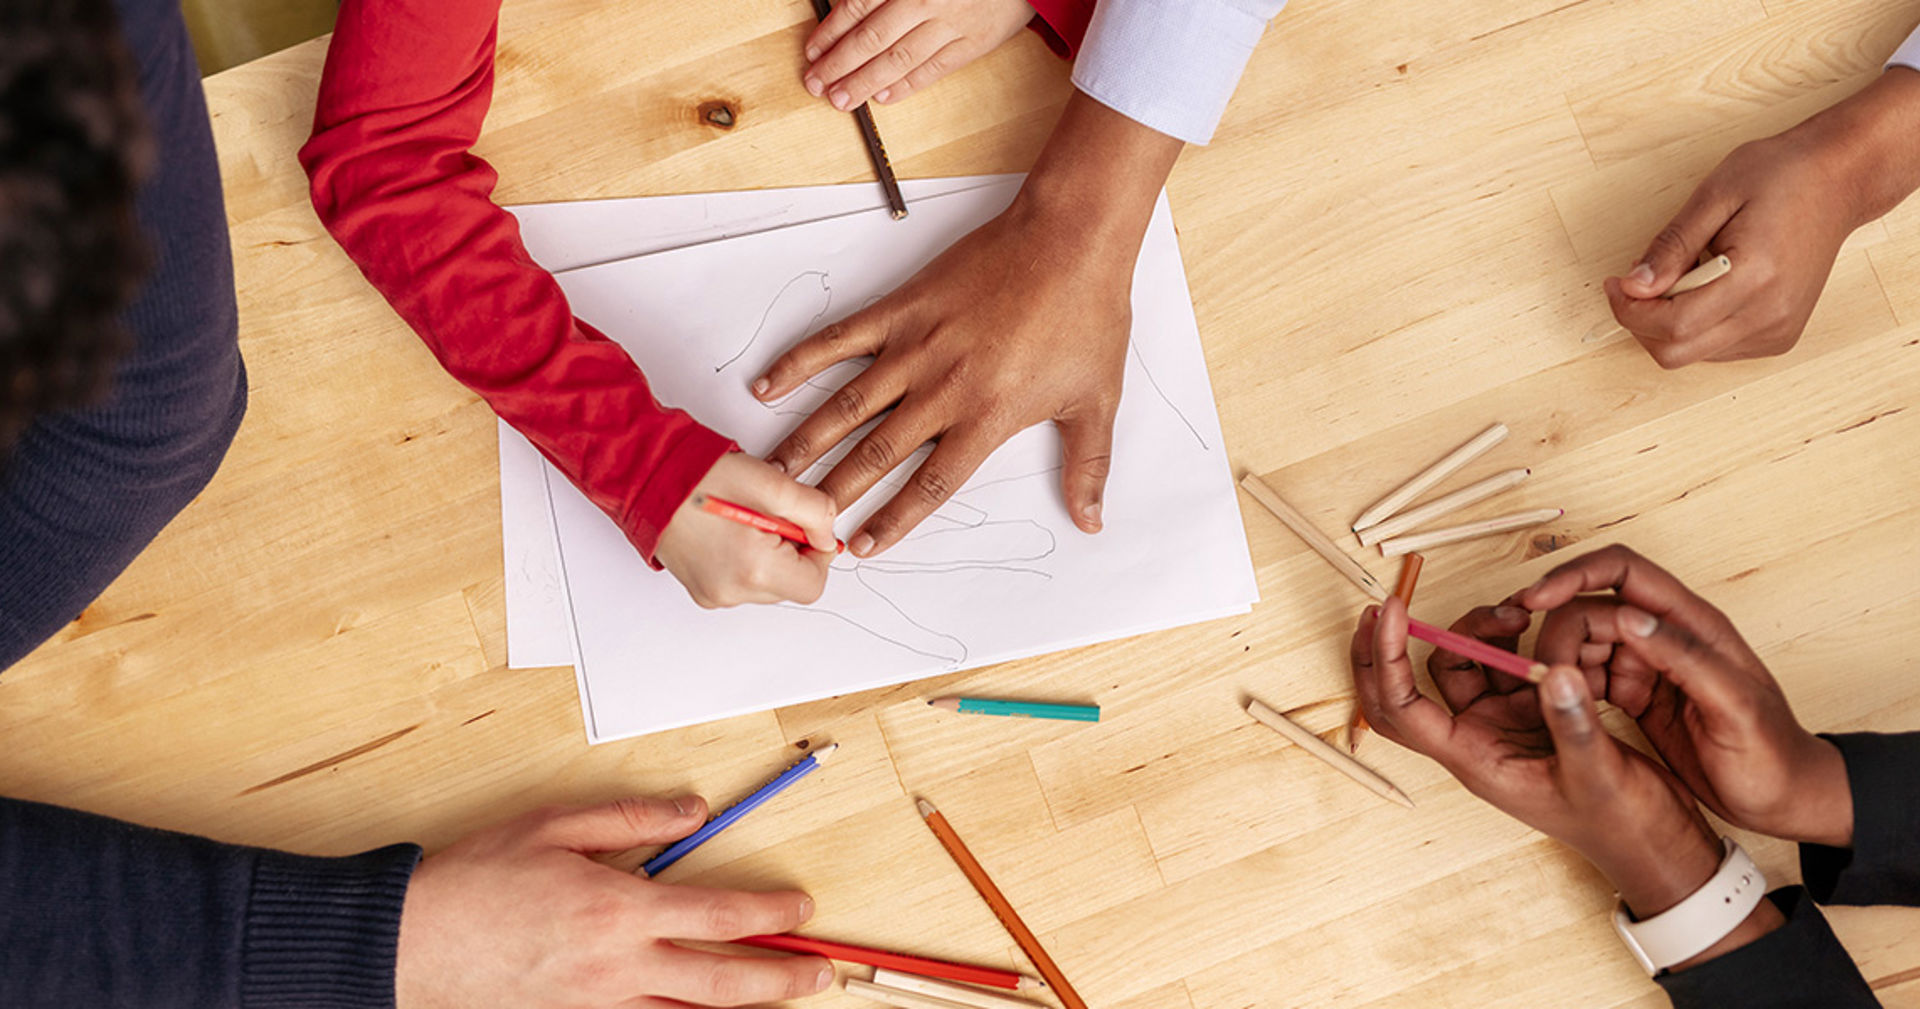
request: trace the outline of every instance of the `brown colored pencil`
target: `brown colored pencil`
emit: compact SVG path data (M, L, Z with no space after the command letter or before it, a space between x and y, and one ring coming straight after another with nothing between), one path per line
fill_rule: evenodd
M1411 552L1404 559L1400 575L1393 596L1401 600L1404 605L1410 607L1414 592L1424 561L1423 555ZM1348 728L1348 741L1349 753L1355 753L1363 737L1370 726L1362 708L1357 701Z
M1066 1009L1087 1009L1086 1004L1078 995L1057 965L1042 946L942 814L928 800L916 799L916 805L928 826L1015 941L1032 961L1046 983L1054 992Z
M884 190L893 218L897 220L907 216L908 210L867 102L862 104L850 111L858 125L878 179ZM812 0L817 19L824 21L831 12L830 0Z
M1333 567L1375 601L1385 601L1387 591L1376 579L1321 532L1256 475L1248 473L1241 483L1241 487L1278 518L1302 540Z
M1341 753L1316 735L1258 700L1248 700L1247 710L1250 715L1286 737L1304 750L1378 795L1408 808L1413 808L1414 804L1410 797L1376 772L1346 754Z

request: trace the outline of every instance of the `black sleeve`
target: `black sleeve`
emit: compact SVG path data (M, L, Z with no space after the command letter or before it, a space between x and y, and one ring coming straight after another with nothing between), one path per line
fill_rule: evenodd
M38 803L0 799L0 1005L13 1009L252 1009L391 1009L400 912L419 848L397 845L345 858L317 858L228 845Z
M1844 947L1839 942L1804 888L1796 886L1773 891L1768 896L1788 920L1782 927L1745 946L1686 970L1662 974L1654 979L1665 990L1676 1009L1851 1009L1880 1005Z
M1804 843L1800 848L1802 875L1809 892L1822 903L1855 905L1884 904L1920 906L1920 733L1885 734L1859 733L1824 736L1839 747L1846 765L1854 814L1853 844L1848 850Z

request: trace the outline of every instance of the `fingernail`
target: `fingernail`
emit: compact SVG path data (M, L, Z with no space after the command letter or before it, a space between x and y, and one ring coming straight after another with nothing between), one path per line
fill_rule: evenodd
M1644 287L1653 283L1654 273L1651 267L1644 262L1636 265L1626 278Z
M799 913L800 918L803 922L809 920L812 916L814 912L815 906L810 896L804 896L800 904ZM831 971L826 972L830 975Z
M873 100L883 104L887 102L890 96L890 89L881 89L873 95Z
M1530 614L1525 610L1514 606L1500 605L1493 610L1493 616L1503 622L1512 622L1524 619L1530 619Z
M1625 630L1633 636L1643 638L1651 636L1658 627L1658 619L1651 614L1631 607L1622 607L1619 618Z
M677 815L684 817L691 814L696 807L691 797L687 796L677 796L672 799Z
M809 63L811 63L818 60L821 50L816 46L809 46L805 52L805 57Z
M783 460L776 458L772 458L767 460L768 465L783 475L788 472L788 468Z
M1576 679L1580 674L1570 668L1556 667L1550 671L1544 687L1549 703L1558 709L1568 712L1580 711L1582 702L1581 692Z
M758 397L764 397L770 390L771 384L769 379L763 377L756 380L752 385L752 391Z
M832 105L837 109L843 111L847 110L849 106L849 94L843 89L836 89L832 93L829 99Z
M1087 525L1097 529L1102 525L1102 504L1096 501L1085 506L1082 510L1082 515Z
M808 74L803 81L805 89L813 96L818 97L823 93L824 86L821 80L814 75Z
M830 966L826 966L821 968L816 978L815 987L816 992L825 990L832 982L834 978L834 969Z
M875 542L872 536L862 531L854 537L850 544L851 550L856 556L864 557L873 549Z

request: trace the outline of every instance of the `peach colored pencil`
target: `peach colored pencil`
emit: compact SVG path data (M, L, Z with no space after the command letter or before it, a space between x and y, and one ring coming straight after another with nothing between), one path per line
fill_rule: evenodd
M1563 509L1549 508L1508 515L1453 527L1446 528L1381 541L1378 546L1383 556L1390 557L1469 539L1484 537L1545 524L1565 515Z
M1509 435L1509 428L1497 422L1481 433L1418 473L1370 507L1351 526L1356 533L1390 518L1427 490L1501 442Z
M1412 531L1423 525L1512 488L1528 478L1531 469L1522 467L1506 470L1360 531L1357 535L1362 546L1372 546L1380 541Z
M1388 596L1385 588L1370 574L1257 476L1250 473L1241 481L1241 486L1333 567L1375 601L1383 601Z
M966 985L933 979L880 967L874 971L873 983L883 988L914 993L981 1009L1047 1009L1042 1004Z
M1408 808L1413 808L1414 803L1406 794L1376 772L1322 740L1316 735L1260 701L1249 699L1246 709L1252 717L1283 735L1307 752L1376 794Z

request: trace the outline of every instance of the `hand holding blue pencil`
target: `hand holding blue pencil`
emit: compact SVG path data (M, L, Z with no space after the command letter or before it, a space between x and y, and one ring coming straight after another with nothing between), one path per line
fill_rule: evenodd
M651 879L744 816L811 772L832 756L839 746L835 743L821 748L795 764L742 800L714 817L696 831L672 845L644 864L640 871Z

